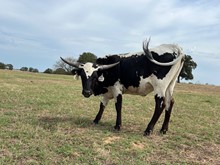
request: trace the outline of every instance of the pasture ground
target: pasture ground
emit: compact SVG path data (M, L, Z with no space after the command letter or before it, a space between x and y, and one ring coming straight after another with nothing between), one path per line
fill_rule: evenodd
M152 93L146 97L127 95L123 95L123 108L122 112L123 124L121 132L113 130L116 115L114 107L114 101L112 100L107 107L100 124L94 126L92 122L99 108L99 97L84 98L81 94L81 81L74 80L72 76L56 75L0 70L0 164L110 164L135 164L133 165L143 164L220 164L220 87L216 86L185 84L177 84L174 93L175 100L174 109L171 118L169 130L166 135L159 135L158 133L162 124L164 113L161 117L156 126L152 135L148 137L143 137L143 132L151 118L154 110L154 98Z

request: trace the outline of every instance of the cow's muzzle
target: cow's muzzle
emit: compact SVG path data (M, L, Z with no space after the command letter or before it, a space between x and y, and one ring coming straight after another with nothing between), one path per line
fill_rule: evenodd
M91 96L93 94L92 91L88 90L83 90L82 92L83 96L87 98Z

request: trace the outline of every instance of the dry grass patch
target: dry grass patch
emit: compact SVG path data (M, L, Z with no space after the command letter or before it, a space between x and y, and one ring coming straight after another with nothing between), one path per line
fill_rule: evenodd
M117 136L110 136L112 137L107 137L103 139L104 145L111 144L121 139L121 137Z

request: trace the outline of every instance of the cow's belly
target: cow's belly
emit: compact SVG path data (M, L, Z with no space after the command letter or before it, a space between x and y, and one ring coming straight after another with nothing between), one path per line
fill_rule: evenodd
M138 87L129 86L124 92L125 94L129 94L138 95L145 96L153 91L153 87L150 83L146 83L144 84L140 84L140 86Z

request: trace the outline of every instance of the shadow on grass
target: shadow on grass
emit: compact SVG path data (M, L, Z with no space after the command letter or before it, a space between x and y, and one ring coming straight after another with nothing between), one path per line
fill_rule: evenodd
M94 129L103 130L114 131L112 123L108 122L101 122L98 124L94 124L92 118L79 116L63 117L57 117L46 116L42 117L39 117L37 123L34 124L38 125L46 130L52 131L56 131L58 127L68 127L69 129L69 126L73 127Z

